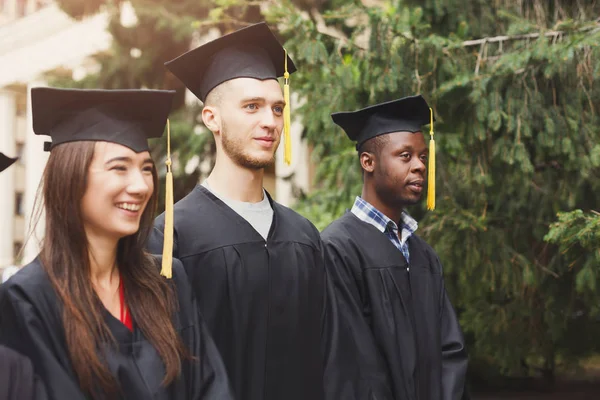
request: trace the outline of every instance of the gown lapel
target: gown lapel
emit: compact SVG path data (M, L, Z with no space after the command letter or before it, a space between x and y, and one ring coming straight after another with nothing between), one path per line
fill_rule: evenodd
M120 381L125 397L130 399L128 393L145 393L148 398L154 398L158 392L162 390L161 384L166 372L162 360L152 344L145 338L142 332L134 323L132 332L122 323L105 309L105 321L117 343L117 349L111 344L105 344L104 349L109 368Z

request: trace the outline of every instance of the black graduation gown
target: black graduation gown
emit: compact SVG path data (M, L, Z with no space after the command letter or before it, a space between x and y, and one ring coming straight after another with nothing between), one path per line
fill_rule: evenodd
M43 384L34 373L33 365L29 359L11 349L4 346L0 346L0 400L44 400L47 398Z
M222 361L205 325L202 321L180 261L174 259L173 270L173 280L178 296L179 308L174 317L174 324L188 350L198 360L183 360L181 376L166 388L161 385L165 372L163 362L154 348L134 324L133 333L105 309L105 321L119 345L103 345L109 368L120 384L123 399L154 399L158 400L201 399L233 399ZM37 258L0 287L0 343L30 357L37 373L45 384L49 398L57 400L76 400L85 398L80 388L69 358L64 330L62 323L60 302L40 262Z
M402 254L387 237L371 225L358 219L354 214L348 212L322 231L322 237L327 255L328 276L334 282L338 311L348 326L346 333L354 336L355 343L364 343L368 348L379 347L380 355L370 354L368 363L360 364L363 377L381 377L384 372L378 370L383 359L395 400L457 400L463 397L467 364L467 357L463 337L456 316L445 289L440 261L432 248L416 235L409 237L410 267Z
M199 185L194 190L174 205L174 256L182 261L198 301L201 310L224 361L236 398L240 400L318 400L323 398L323 357L320 351L325 282L322 246L319 233L310 222L293 211L275 202L269 197L274 213L272 224L266 241L248 222L204 187ZM151 253L162 254L164 214L156 219L154 232L148 246Z

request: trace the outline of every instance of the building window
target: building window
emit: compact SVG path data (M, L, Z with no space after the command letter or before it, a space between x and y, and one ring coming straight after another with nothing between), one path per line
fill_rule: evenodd
M23 204L24 200L24 196L22 192L17 192L15 195L15 214L18 216L23 216L24 214L24 206Z

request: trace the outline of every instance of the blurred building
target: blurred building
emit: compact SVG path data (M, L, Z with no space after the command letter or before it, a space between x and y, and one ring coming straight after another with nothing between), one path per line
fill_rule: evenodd
M71 19L52 0L0 0L0 151L9 156L19 156L19 161L0 175L0 270L11 265L22 265L31 261L38 253L43 223L43 218L33 230L30 223L37 189L48 155L42 150L45 138L33 135L29 93L32 87L45 86L47 73L59 71L69 71L75 79L80 79L97 67L92 56L110 49L112 39L107 31L108 15L104 12L79 21ZM292 126L293 142L293 165L284 166L282 154L277 155L278 163L266 173L265 186L280 203L292 205L296 189L308 190L310 173L308 149L301 139L302 125L296 122ZM135 14L126 2L122 18L122 24L135 24ZM205 41L213 38L200 38Z

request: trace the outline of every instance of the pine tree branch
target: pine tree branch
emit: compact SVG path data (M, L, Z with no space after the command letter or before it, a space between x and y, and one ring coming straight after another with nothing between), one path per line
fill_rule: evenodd
M560 278L560 275L559 275L555 272L542 265L538 262L536 260L536 266L542 270L544 272L554 277L555 278Z
M481 44L481 47L477 57L476 66L474 74L477 75L479 74L479 71L482 60L483 55L485 47L486 47L487 41L484 40Z
M489 43L500 42L515 40L522 40L539 38L540 36L557 38L558 36L571 33L582 33L586 32L593 33L600 31L600 23L595 27L588 27L578 30L572 32L564 31L550 31L543 33L535 33L516 35L511 36L505 35L490 37L483 38L474 40L463 41L461 44L462 47L469 47L473 46L482 45L485 43Z

